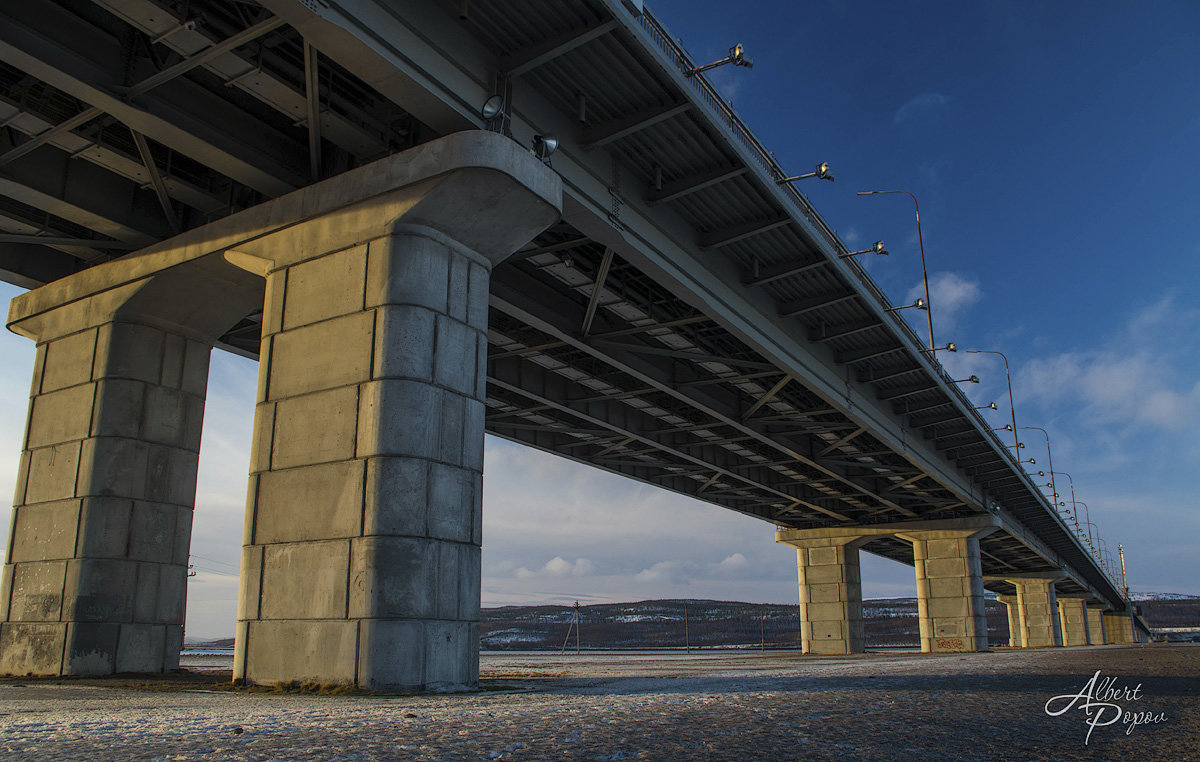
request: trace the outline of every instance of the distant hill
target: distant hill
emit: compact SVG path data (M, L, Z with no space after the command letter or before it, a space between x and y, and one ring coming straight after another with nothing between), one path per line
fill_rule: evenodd
M584 648L683 648L687 642L695 647L770 648L800 648L797 604L760 604L693 599L674 599L582 605L580 609L582 624L579 645ZM561 650L575 612L568 605L486 607L481 613L481 646L490 650ZM863 611L867 647L919 647L916 598L865 600ZM1135 604L1152 628L1194 628L1200 632L1200 597L1149 593L1135 596ZM990 596L986 603L989 638L994 645L1008 642L1007 614L1003 606ZM199 640L187 639L191 648L233 648L233 638ZM575 636L572 630L569 647L574 647ZM686 641L684 624L685 608L687 612Z
M761 648L800 648L798 605L689 600L655 600L630 603L594 604L580 607L581 629L580 646L586 648L619 649L700 647ZM481 646L487 650L561 650L574 615L572 606L509 606L483 610L481 626ZM869 647L919 647L916 598L865 600L863 613L866 640ZM1007 615L996 601L988 601L989 635L1002 641L1007 639ZM575 636L572 630L569 647L575 648Z

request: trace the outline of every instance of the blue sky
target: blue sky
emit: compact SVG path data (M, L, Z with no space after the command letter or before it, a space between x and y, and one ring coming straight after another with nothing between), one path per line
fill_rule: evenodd
M895 304L917 295L920 271L911 204L904 196L858 198L855 190L899 188L919 197L938 342L1007 352L1012 364L1018 424L1050 431L1056 470L1068 472L1113 552L1125 543L1133 590L1200 593L1200 532L1194 475L1200 468L1200 305L1194 295L1200 274L1200 92L1194 46L1200 6L1194 2L1128 3L939 2L893 3L656 1L650 7L701 63L716 59L740 41L756 67L717 69L711 78L784 166L797 173L828 160L838 182L807 181L802 190L851 245L885 240L892 255L864 263ZM670 596L788 602L796 599L794 554L774 544L770 525L490 438L485 483L484 603L626 600ZM213 360L193 545L198 573L189 587L189 633L198 636L231 634L256 367L249 361L218 353ZM12 494L34 349L27 339L0 335L0 394L14 402L0 410L0 494ZM1009 420L1002 363L991 355L940 354L957 378L976 373L983 382L966 390L980 404L996 401L995 426ZM886 561L864 561L866 595L913 595L912 570ZM1027 450L1044 469L1045 441L1029 430ZM0 285L0 300L19 291Z

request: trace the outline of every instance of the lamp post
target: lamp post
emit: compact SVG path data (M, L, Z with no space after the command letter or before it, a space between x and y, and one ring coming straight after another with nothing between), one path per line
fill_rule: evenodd
M1085 524L1094 527L1095 525L1090 520L1090 511L1086 503L1082 501L1075 501L1075 506L1083 506L1085 511ZM1092 535L1091 531L1089 528L1089 547L1092 543L1091 539ZM1077 516L1077 507L1076 509L1076 518Z
M929 340L928 349L933 352L935 345L931 310L929 306L931 303L927 271L923 246L923 237L919 214L919 206L916 198L911 192L900 190L875 190L860 192L856 195L863 196L901 193L909 196L914 203L922 268L923 282L924 287Z
M1015 407L1013 403L1013 396L1011 382L1011 378L1007 356L1003 352L992 350L963 350L968 353L984 353L993 354L1001 356L1005 364L1008 393L1010 400L1010 411L1011 423L1014 440L1014 451L1019 450L1018 444L1017 429L1015 418Z
M813 172L787 177L780 178L776 182L781 185L804 179L816 178L833 182L835 177L829 172L829 166L827 162L822 162L817 164ZM881 251L880 253L887 253Z
M1045 429L1038 427L1020 427L1021 429L1032 430L1037 430L1043 433L1046 440L1048 459L1047 463L1051 481L1051 487L1055 502L1057 502L1058 495L1055 483L1053 466L1052 461L1052 457L1050 453L1050 442L1048 434Z

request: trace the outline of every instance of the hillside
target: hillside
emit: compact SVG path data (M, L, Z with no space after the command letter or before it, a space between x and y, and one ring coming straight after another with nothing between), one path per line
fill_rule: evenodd
M797 605L740 603L705 600L657 600L632 603L596 604L580 607L581 624L580 647L624 649L702 647L739 647L800 648ZM574 614L571 606L512 606L483 610L481 646L486 649L561 649ZM917 647L919 643L916 598L871 600L864 603L864 625L868 647ZM994 639L1007 640L1007 618L1002 606L993 600L988 603L989 635ZM575 635L572 631L569 647L575 647Z

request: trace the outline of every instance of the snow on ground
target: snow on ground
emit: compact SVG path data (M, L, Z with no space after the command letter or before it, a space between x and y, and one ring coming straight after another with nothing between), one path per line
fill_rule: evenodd
M0 680L0 754L7 760L65 760L490 759L910 759L919 755L932 759L1188 759L1200 745L1200 646L1057 648L960 655L872 654L849 657L808 657L790 653L727 653L483 654L482 691L468 694L411 696L336 696L280 695L221 690L203 683L176 681L155 690L79 680ZM1050 718L1043 710L1047 699L1079 690L1097 669L1130 685L1142 683L1141 698L1125 708L1165 713L1164 722L1135 728L1127 737L1119 726L1097 728L1086 747L1083 712Z

